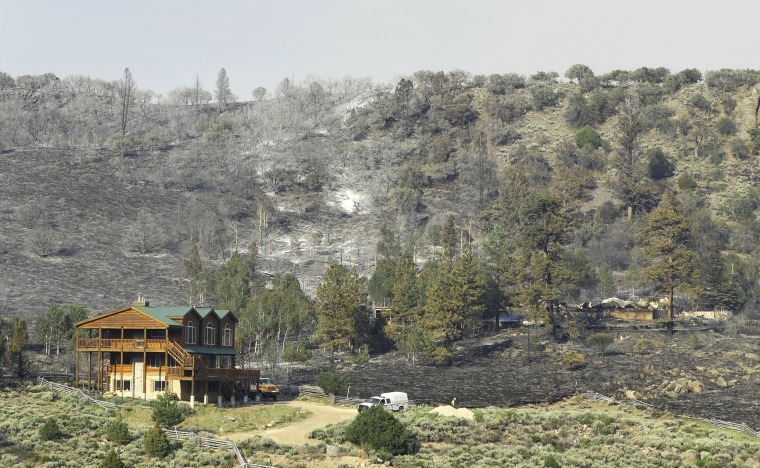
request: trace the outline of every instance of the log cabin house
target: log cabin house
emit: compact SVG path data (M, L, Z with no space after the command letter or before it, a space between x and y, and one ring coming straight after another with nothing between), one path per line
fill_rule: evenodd
M80 375L86 375L86 387L91 388L95 385L103 391L126 397L153 399L164 391L175 393L180 399L194 404L197 398L202 396L203 402L228 400L233 404L238 389L250 388L250 384L258 382L260 371L236 369L235 331L237 319L231 311L194 307L153 307L141 299L130 306L95 316L75 324L77 349L75 367L75 385L79 386ZM86 362L80 362L81 353L86 353Z

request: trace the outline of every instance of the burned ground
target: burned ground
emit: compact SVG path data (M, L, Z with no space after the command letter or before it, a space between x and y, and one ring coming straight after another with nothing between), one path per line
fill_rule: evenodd
M638 399L670 413L747 423L755 428L760 417L760 364L757 360L760 341L752 338L732 338L712 331L677 333L671 337L666 333L652 330L632 333L616 332L616 341L604 355L582 343L570 342L559 344L544 340L535 346L529 363L525 352L526 342L521 332L516 331L494 338L469 342L460 348L452 365L442 366L413 365L397 352L380 355L361 365L349 367L350 396L366 397L386 391L406 391L411 399L433 404L450 402L456 396L458 404L469 407L506 406L554 401L579 392L597 392L619 400L627 400L626 391L636 392ZM678 379L702 382L701 393L684 392L676 395L665 393L663 384ZM563 362L564 354L571 350L585 355L588 360L585 366L577 370L570 370ZM309 378L293 374L293 378Z

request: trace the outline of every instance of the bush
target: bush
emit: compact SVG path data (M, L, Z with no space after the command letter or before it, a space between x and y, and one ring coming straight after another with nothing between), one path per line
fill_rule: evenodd
M604 354L606 350L614 341L614 337L607 333L596 333L589 336L587 340L588 344L595 347L599 350L601 354Z
M168 438L158 425L157 423L152 429L145 434L143 443L144 445L145 452L152 457L156 457L161 458L167 455L169 450L169 442Z
M306 362L311 358L312 354L310 350L306 346L304 342L299 341L297 342L290 342L286 344L282 356L283 360L290 362Z
M659 180L668 178L673 176L675 167L661 148L657 147L647 151L648 163L648 170L650 178L654 180Z
M737 126L733 119L727 117L723 117L718 120L716 127L719 133L725 136L735 135L737 131Z
M575 135L576 144L578 148L582 148L586 146L590 146L595 149L602 146L602 141L601 137L598 133L592 126L586 125L577 131Z
M338 373L335 366L333 364L328 370L319 374L315 382L315 384L321 388L326 393L334 395L341 395L346 392L348 381L348 376Z
M345 434L348 440L367 449L388 452L393 455L412 454L414 447L414 441L411 432L389 412L385 411L381 406L376 405L360 413L346 428Z
M159 425L164 426L174 426L180 423L185 419L181 409L178 404L176 395L172 393L166 392L159 395L157 399L151 402L150 405L153 409L151 419Z
M678 177L677 184L680 189L685 190L689 190L693 189L697 187L697 183L693 176L689 173L684 172Z
M61 438L63 434L55 419L51 418L48 418L39 429L39 434L40 438L44 441L57 440Z
M115 420L110 423L106 430L106 439L114 443L121 445L127 444L130 440L130 436L127 424L123 420L119 414Z
M126 466L119 456L113 448L111 448L105 457L98 466L98 468L125 468Z
M586 356L573 350L564 353L562 361L563 366L567 368L572 370L579 369L583 367L587 364L587 360Z

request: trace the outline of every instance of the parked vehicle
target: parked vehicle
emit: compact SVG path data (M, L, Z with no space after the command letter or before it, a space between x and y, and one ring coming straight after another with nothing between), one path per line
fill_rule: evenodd
M407 393L403 392L388 392L380 394L380 396L374 396L359 404L358 409L359 412L376 405L382 405L384 409L394 411L402 411L408 407L409 402Z
M279 395L279 388L272 382L270 378L260 378L257 384L251 385L248 397L259 401L265 398L269 398L276 402Z

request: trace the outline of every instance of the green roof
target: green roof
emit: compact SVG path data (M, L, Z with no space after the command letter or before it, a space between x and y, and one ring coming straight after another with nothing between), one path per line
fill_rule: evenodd
M168 326L182 326L182 323L170 318L171 317L183 317L193 308L189 307L161 307L139 306L134 306L134 308L162 323Z
M233 348L226 348L204 347L194 347L184 346L184 349L188 352L192 354L203 354L226 355L235 355L239 353Z

